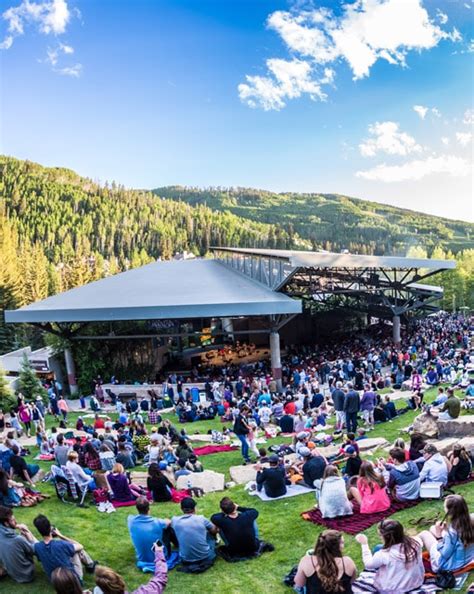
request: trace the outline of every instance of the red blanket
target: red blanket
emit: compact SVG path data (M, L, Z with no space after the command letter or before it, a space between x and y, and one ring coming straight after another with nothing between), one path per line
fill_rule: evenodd
M202 456L212 454L231 451L238 449L238 448L234 446L224 445L210 445L194 448L193 449L194 453L198 456Z
M399 511L415 506L423 500L418 500L402 502L393 502L387 511L370 514L361 514L357 503L353 502L353 508L354 512L352 515L335 518L322 518L320 510L316 509L305 512L301 514L304 519L313 523L322 525L330 529L341 531L354 535L364 531L371 526L379 522L385 518Z

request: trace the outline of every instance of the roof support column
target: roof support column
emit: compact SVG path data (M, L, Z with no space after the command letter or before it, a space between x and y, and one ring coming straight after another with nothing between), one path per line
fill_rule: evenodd
M398 345L399 344L401 340L400 321L400 316L396 315L394 315L392 319L393 327L393 342Z
M233 332L234 332L233 324L233 320L230 318L223 318L221 319L222 323L222 328L224 332L228 333L229 338L233 341L234 340L234 336Z
M78 393L78 387L76 381L76 372L75 365L71 350L68 346L64 350L65 360L70 394L73 396Z
M270 331L270 341L271 361L272 373L273 377L276 381L277 389L280 393L282 390L282 370L281 365L280 342L280 337L279 332L275 331Z

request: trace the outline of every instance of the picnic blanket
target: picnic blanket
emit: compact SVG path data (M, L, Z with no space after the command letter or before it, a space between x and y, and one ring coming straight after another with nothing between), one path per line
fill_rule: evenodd
M238 448L234 446L224 445L208 445L200 447L192 449L197 456L201 456L224 452L233 451Z
M379 590L374 587L374 582L376 574L376 571L368 570L363 570L357 579L352 585L353 594L378 594ZM441 589L437 587L433 580L427 580L419 589L410 590L410 594L432 594L441 591ZM467 574L463 574L463 575L456 577L456 585L453 590L457 591L461 590L467 579Z
M273 498L267 496L263 490L259 492L260 491L255 490L247 493L252 496L257 496L263 501L273 501L286 498L315 492L315 490L304 487L300 485L293 484L291 485L287 485L287 492L283 495L279 497Z
M323 518L319 509L310 510L301 514L302 518L313 523L325 526L327 528L345 532L354 535L363 531L387 517L401 510L413 507L422 501L420 498L416 500L401 502L393 501L389 509L385 511L371 514L361 514L359 505L353 502L353 514L334 518Z

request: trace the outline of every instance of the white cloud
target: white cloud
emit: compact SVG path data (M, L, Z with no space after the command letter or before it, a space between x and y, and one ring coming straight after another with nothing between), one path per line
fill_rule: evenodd
M473 135L472 132L456 132L456 139L461 146L465 147L469 145L471 143Z
M379 153L384 153L392 155L400 155L405 156L412 153L418 153L422 151L422 147L416 143L415 139L407 133L400 131L398 123L389 121L384 122L378 122L369 126L368 130L371 137L363 141L359 146L360 153L366 157L371 157L375 156Z
M431 111L432 114L436 117L441 117L441 112L436 108L432 108Z
M450 143L450 141L448 137L442 137L441 140L442 144L446 146L448 146Z
M469 109L465 111L463 119L463 123L467 125L471 125L474 124L474 109Z
M412 180L416 181L428 176L436 174L446 174L455 177L461 177L469 174L472 167L466 159L452 155L442 155L440 156L430 156L425 159L413 160L400 165L386 165L385 163L368 170L355 172L357 177L372 181L378 181L389 183L408 181Z
M47 0L43 2L32 2L29 0L24 0L17 6L11 7L4 11L1 18L8 23L7 35L0 45L0 49L9 49L12 45L15 37L22 36L25 32L25 26L30 25L35 26L38 31L46 35L59 35L65 33L68 24L70 20L71 16L66 0Z
M422 120L424 120L428 111L429 111L429 108L421 105L415 105L414 107L413 105L413 110L419 115Z
M271 76L246 76L247 82L240 84L238 88L240 98L251 107L261 106L265 110L278 110L286 106L286 100L299 97L303 94L307 94L314 100L323 100L327 97L321 90L320 84L312 79L311 66L307 62L295 59L291 61L276 59L269 59L266 64Z
M72 55L74 52L74 48L68 45L59 42L55 48L48 47L47 52L47 58L44 60L50 64L50 65L55 66L58 64L59 59L61 55Z
M439 21L442 25L446 24L448 21L448 15L444 13L439 9L437 9L436 14L436 16Z
M60 68L55 70L58 74L68 76L79 78L82 73L82 68L83 70L82 64L79 63L75 64L76 65Z
M358 0L343 3L340 12L336 13L327 8L313 8L285 11L280 10L272 13L267 20L268 27L277 32L285 43L293 58L308 63L312 72L311 79L315 84L324 84L327 77L321 74L322 69L343 60L351 69L354 80L369 76L372 66L379 60L385 60L392 64L405 66L407 54L411 51L419 51L433 48L442 40L460 41L461 36L455 28L450 32L435 24L422 4L422 0ZM251 106L266 105L265 96L268 90L268 77L257 77L248 75L241 98ZM253 89L249 102L247 93L249 80ZM258 87L262 88L263 100L259 101ZM276 102L276 110L281 108L280 102Z

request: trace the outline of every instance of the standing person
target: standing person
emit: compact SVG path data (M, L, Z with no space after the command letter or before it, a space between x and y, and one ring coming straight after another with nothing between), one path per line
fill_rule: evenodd
M181 502L181 509L184 515L178 516L174 516L171 521L171 527L174 531L179 544L180 556L182 560L182 564L181 571L185 571L190 566L194 566L193 569L197 567L201 571L205 571L213 565L215 560L215 537L218 528L202 515L196 515L196 502L191 497L186 497Z
M374 581L374 586L380 594L399 594L420 588L424 581L424 568L422 560L422 548L420 539L405 536L403 526L396 520L383 520L379 526L379 533L383 541L382 549L372 554L368 544L368 538L363 534L357 534L356 539L362 548L362 555L365 569L377 571Z
M366 384L364 388L364 392L362 398L360 402L360 408L367 430L372 430L374 427L374 411L376 404L377 399L375 393L371 389L370 385Z
M51 524L48 518L43 515L38 515L33 522L36 528L42 537L42 541L35 543L34 548L35 554L41 563L44 570L50 580L52 572L57 568L61 567L65 567L75 572L79 579L82 580L83 574L83 564L89 573L93 573L97 563L86 552L81 544L63 535L55 528Z
M133 545L135 550L137 567L143 570L148 569L153 569L152 565L154 560L152 549L152 545L158 540L162 541L169 550L170 546L169 537L167 530L172 522L168 519L161 519L150 516L150 503L146 497L138 497L136 501L136 508L139 515L129 515L127 521L128 528Z
M18 409L18 415L21 422L25 426L25 430L28 437L32 436L31 435L31 413L30 408L28 404L22 401Z
M241 450L244 461L244 465L250 462L249 453L249 446L247 438L250 430L246 417L249 411L248 406L242 406L234 422L233 431L241 443Z
M353 385L350 381L348 384L348 391L345 397L343 407L346 417L347 431L355 433L357 430L357 414L360 409L360 398L358 392L353 389Z
M67 417L69 410L68 404L67 403L63 396L61 396L58 401L57 404L59 410L62 416L65 423L67 423Z
M0 506L0 570L3 568L8 576L15 581L19 583L28 583L34 580L35 575L34 552L34 545L37 541L25 524L18 524L11 508Z
M447 495L444 504L445 517L443 521L438 522L428 531L424 531L418 535L429 554L431 566L434 572L443 571L454 571L468 565L474 561L474 520L470 513L465 499L460 495Z
M322 594L327 593L352 594L352 584L356 578L357 574L356 566L351 558L343 555L344 539L340 532L333 530L325 530L319 536L313 551L306 554L300 561L295 578L295 587L304 588L306 594Z
M332 394L332 398L336 415L336 430L341 431L343 430L346 420L346 416L344 411L344 407L345 395L342 389L342 383L338 381L336 384L336 388Z

